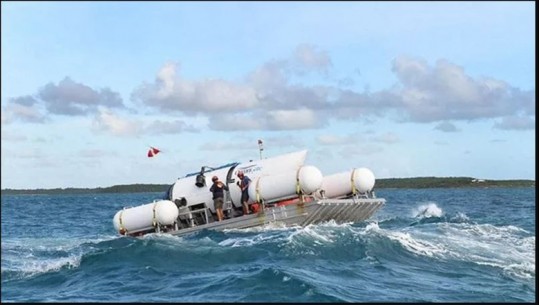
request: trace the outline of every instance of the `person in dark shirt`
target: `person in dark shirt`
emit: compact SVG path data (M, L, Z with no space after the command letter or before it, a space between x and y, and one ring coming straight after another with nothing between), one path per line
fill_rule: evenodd
M242 201L244 215L250 214L249 211L248 201L249 199L248 189L251 182L251 180L247 175L246 177L242 171L238 171L237 175L240 180L237 183L241 190L241 203Z
M211 187L210 186L210 191L213 195L214 205L215 208L217 213L218 221L222 221L224 217L223 209L224 199L224 190L228 191L228 186L227 186L221 182L217 176L213 176L212 179L213 183Z

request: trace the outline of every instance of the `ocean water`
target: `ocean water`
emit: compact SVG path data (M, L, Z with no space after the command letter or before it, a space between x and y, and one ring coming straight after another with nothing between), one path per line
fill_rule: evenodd
M159 234L153 234L138 238L117 236L112 223L113 215L122 207L145 204L163 196L159 193L71 195L1 195L1 302L532 302L536 302L535 243L536 196L534 188L467 188L462 189L378 189L377 196L387 199L386 205L367 221L355 224L336 224L331 222L305 227L284 227L273 225L254 229L230 230L221 232L203 231L182 237Z

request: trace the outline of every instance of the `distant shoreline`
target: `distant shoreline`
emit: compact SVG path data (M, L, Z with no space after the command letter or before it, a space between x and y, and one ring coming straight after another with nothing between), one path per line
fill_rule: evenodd
M416 177L414 178L395 178L377 179L375 185L375 190L390 188L415 188L419 189L428 188L448 188L471 187L535 187L535 180L485 180L468 177ZM107 193L131 193L154 192L161 192L165 193L172 184L130 184L128 185L115 185L110 187L86 188L65 188L43 189L3 189L0 191L2 195L44 194L84 194Z

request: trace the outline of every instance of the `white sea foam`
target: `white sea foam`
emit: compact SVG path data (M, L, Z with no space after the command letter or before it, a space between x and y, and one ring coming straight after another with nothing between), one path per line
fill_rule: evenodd
M379 231L380 229L378 223L379 222L371 222L367 224L365 228L365 232L372 231Z
M14 238L2 240L2 249L18 249L24 252L29 251L70 251L84 244L97 244L106 241L118 238L117 236L101 236L98 238L25 238Z
M423 255L431 257L435 256L439 256L447 251L442 244L434 243L424 240L419 239L412 237L410 233L406 232L390 232L389 230L387 237L392 240L399 242L403 247L409 251L418 255Z
M277 236L269 234L260 234L256 235L239 237L228 238L218 243L222 246L233 247L248 247L256 245L261 243L265 243L271 240L282 238L282 237Z
M68 257L49 259L31 260L27 260L18 265L14 267L12 271L17 271L29 276L37 274L60 270L62 267L66 266L69 268L74 268L79 267L82 255L72 255Z
M446 226L447 243L452 249L452 254L460 259L473 262L480 265L488 265L501 268L506 275L524 278L535 278L535 236L523 236L527 231L511 225L507 226L496 226L489 224L463 224L459 225Z
M311 240L317 244L326 243L330 243L334 241L334 233L330 230L317 230L317 225L309 225L301 229L297 230L290 235L288 239L290 242L294 242L298 238L307 238Z
M295 228L299 228L299 226L287 226L283 223L279 222L271 222L273 223L269 223L262 226L257 226L248 228L238 229L233 228L229 229L224 229L223 232L228 233L228 232L235 233L241 233L245 232L248 233L252 232L256 233L272 231L285 231L290 230Z
M423 228L409 227L399 231L380 229L376 223L371 223L365 227L364 231L356 232L360 234L368 234L377 233L399 243L407 250L415 254L438 258L445 260L457 260L500 268L505 276L529 279L535 279L535 236L529 236L529 232L521 228L512 225L504 226L497 226L490 224L451 223L438 223L430 231ZM423 211L432 209L436 211L434 204L423 207ZM462 220L466 215L456 215Z
M428 202L430 203L423 204L417 207L412 210L412 217L420 218L441 217L443 213L442 209L437 206L435 202Z
M505 275L528 279L535 278L535 236L523 236L529 232L514 226L496 226L489 224L447 223L440 223L434 231L417 230L412 227L406 228L407 232L384 231L387 237L398 242L409 251L419 255L434 256L441 259L449 259L470 262L480 265L488 265L502 269Z
M304 226L285 226L284 224L277 222L267 224L263 226L241 229L226 229L222 232L229 233L269 233L267 234L261 234L254 236L250 236L230 238L220 242L220 245L227 246L251 246L262 242L266 242L273 240L285 239L286 243L297 243L305 240L309 240L316 244L332 243L335 237L335 230L341 230L344 228L350 228L350 223L338 224L332 220L327 222L319 224ZM276 235L271 233L284 233L290 233L285 235L281 234Z
M60 270L63 267L74 268L79 267L81 259L88 250L81 247L84 244L94 244L113 239L118 237L103 236L97 239L71 238L25 238L2 240L2 272L7 271L19 272L24 276L31 276L37 274Z
M452 222L468 222L470 220L468 216L464 213L460 212L457 212L455 216L451 217L450 220Z
M183 237L181 236L174 235L167 233L154 233L150 234L146 234L139 237L139 238L144 239L155 239L162 240L183 241Z

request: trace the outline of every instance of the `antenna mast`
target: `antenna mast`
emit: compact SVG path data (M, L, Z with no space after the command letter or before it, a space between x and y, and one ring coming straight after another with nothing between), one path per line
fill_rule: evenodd
M264 148L263 147L263 141L259 139L258 142L259 150L260 154L260 158L262 161L262 152Z

